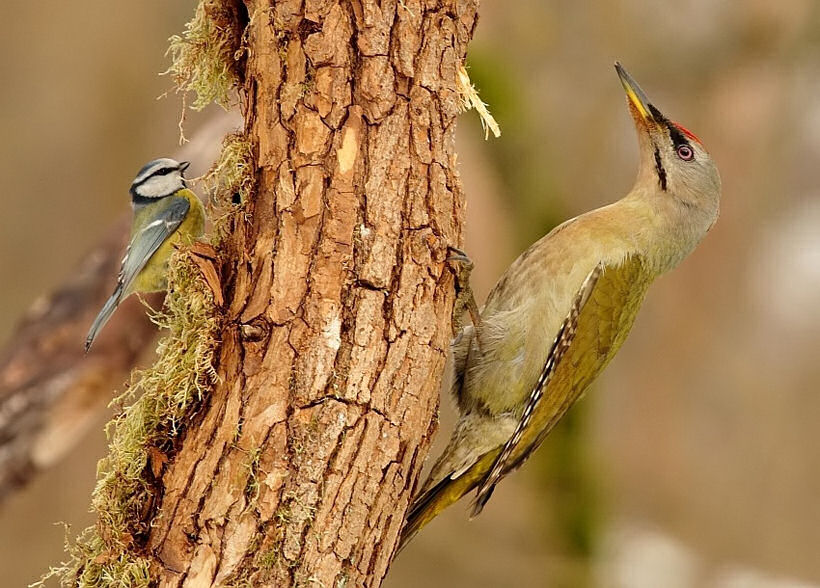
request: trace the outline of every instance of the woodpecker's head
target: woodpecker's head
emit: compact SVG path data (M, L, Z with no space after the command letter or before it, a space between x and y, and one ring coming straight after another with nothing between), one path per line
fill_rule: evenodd
M636 126L641 152L641 160L638 182L641 187L661 198L673 199L686 209L694 210L711 219L709 226L717 219L720 191L720 177L715 164L698 137L681 125L666 118L649 100L638 84L617 61L615 66L628 98L628 104Z

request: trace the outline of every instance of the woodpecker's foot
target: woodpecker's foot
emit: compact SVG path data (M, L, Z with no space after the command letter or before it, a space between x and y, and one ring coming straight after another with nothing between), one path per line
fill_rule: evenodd
M462 250L456 247L448 246L448 256L445 261L452 262L458 262L466 273L467 282L469 280L469 275L474 267L474 263L468 255Z
M454 247L448 247L448 256L445 260L450 263L454 270L456 297L452 317L453 337L459 337L461 333L463 324L462 317L465 311L469 313L477 335L481 322L479 311L470 283L470 276L474 263L465 252Z

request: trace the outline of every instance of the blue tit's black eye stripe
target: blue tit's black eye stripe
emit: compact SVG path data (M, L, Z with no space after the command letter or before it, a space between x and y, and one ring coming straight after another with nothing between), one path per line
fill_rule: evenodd
M180 163L170 158L160 158L148 162L138 171L134 179L134 183L139 183L146 180L149 177L157 175L165 175L175 170L179 170L183 169Z
M178 170L178 168L172 167L164 167L156 170L151 173L138 181L133 182L138 185L143 183L152 177L158 176L162 176L167 175L173 172Z
M157 176L164 176L177 170L179 168L169 167L162 167L143 178L133 180L132 187L137 187L143 184L151 178Z

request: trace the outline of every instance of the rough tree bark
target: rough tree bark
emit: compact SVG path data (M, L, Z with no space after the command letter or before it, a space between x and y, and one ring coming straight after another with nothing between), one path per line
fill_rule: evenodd
M348 0L248 0L248 55L243 92L247 134L256 154L257 184L243 219L234 220L221 254L225 321L217 367L220 378L162 476L148 544L155 575L163 586L205 586L244 583L278 586L378 586L386 574L411 493L429 446L449 339L453 292L452 275L446 263L447 246L461 244L464 200L456 170L453 140L459 105L456 78L476 21L477 1Z

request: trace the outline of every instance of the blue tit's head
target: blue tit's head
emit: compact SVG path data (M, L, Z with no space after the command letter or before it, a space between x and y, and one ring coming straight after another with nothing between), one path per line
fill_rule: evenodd
M149 162L138 172L130 187L130 192L134 201L144 203L146 199L156 199L169 196L186 186L183 174L190 162L181 162L168 158L160 158Z

